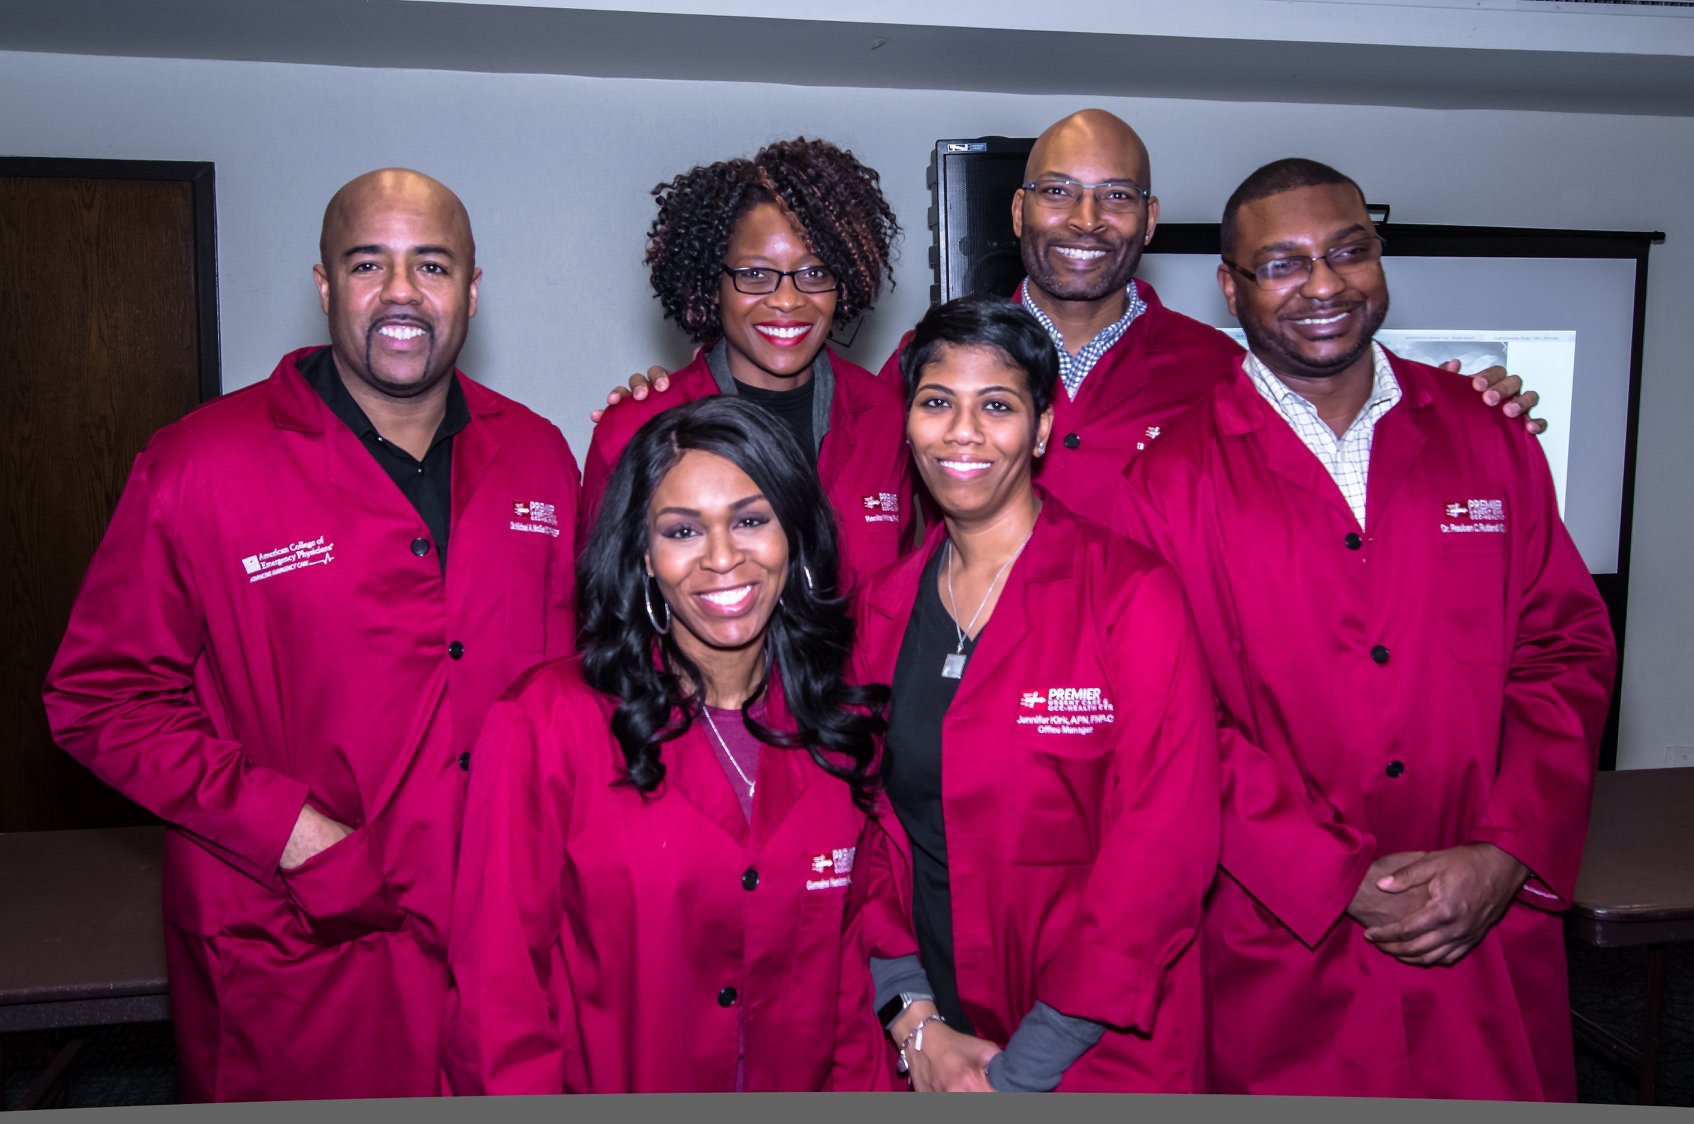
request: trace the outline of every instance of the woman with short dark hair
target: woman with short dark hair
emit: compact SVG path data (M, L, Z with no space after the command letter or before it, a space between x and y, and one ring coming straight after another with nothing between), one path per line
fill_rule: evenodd
M902 406L899 389L841 357L825 345L831 332L871 309L890 274L892 248L900 230L874 171L828 141L802 138L770 144L752 157L699 166L653 189L659 208L649 233L646 261L663 312L700 346L691 362L670 376L669 389L612 408L600 419L586 456L579 518L585 530L630 435L656 413L687 401L720 394L749 398L771 410L810 453L838 519L845 588L892 562L908 542L912 521L909 464L900 441Z
M454 980L444 1051L446 1078L454 1093L523 1093L868 1089L888 1087L887 1046L871 1014L869 975L845 906L858 836L877 783L874 767L887 688L855 686L844 678L854 630L836 587L835 531L805 449L761 408L722 396L670 409L641 428L619 462L579 563L580 655L532 669L491 712L474 758L448 957Z
M1217 858L1219 810L1215 704L1180 588L1156 557L1070 512L1031 483L1050 434L1058 358L1048 335L1026 309L996 297L974 297L943 304L924 317L900 360L908 404L906 433L920 478L942 514L921 548L873 580L863 598L857 671L894 688L886 744L886 796L894 814L874 817L861 844L858 878L881 1015L918 1090L1202 1091L1199 971L1194 939Z

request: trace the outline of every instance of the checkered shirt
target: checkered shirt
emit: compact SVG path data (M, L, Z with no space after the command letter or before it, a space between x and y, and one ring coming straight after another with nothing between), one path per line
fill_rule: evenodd
M1029 280L1025 277L1020 290L1020 300L1048 332L1058 350L1060 379L1070 399L1074 400L1085 378L1102 355L1123 336L1137 316L1146 310L1147 304L1139 295L1132 280L1126 294L1128 307L1121 318L1101 331L1073 356L1067 351L1061 330L1031 298Z
M1382 347L1372 341L1374 378L1370 398L1361 412L1339 438L1321 418L1316 407L1287 386L1250 352L1244 363L1254 385L1328 471L1345 498L1362 531L1365 525L1368 468L1376 421L1401 400L1402 393Z

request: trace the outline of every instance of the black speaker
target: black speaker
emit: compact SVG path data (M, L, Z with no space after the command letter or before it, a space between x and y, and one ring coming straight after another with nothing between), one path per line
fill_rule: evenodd
M930 260L935 279L931 289L931 305L981 291L1009 297L1024 274L1018 241L1012 231L1011 199L1022 182L1024 167L1035 138L986 137L964 140L941 140L936 143L927 177L933 199L928 216L932 237Z

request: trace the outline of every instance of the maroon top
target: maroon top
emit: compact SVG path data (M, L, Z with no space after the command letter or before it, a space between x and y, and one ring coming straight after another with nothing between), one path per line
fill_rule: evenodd
M748 782L756 780L762 745L746 726L740 709L704 708L709 711L713 725L706 725L706 734L711 735L715 729L717 736L707 738L747 820L751 824L753 795ZM763 721L761 703L755 707L754 718Z

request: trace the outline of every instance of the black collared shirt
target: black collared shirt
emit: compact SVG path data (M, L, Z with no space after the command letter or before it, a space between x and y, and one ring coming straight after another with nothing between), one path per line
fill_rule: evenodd
M451 470L453 438L469 423L470 417L464 394L456 376L450 379L443 418L422 461L416 459L404 449L384 439L342 382L330 347L324 347L308 355L298 366L302 375L339 419L354 432L424 521L437 550L439 564L445 573L451 511Z

